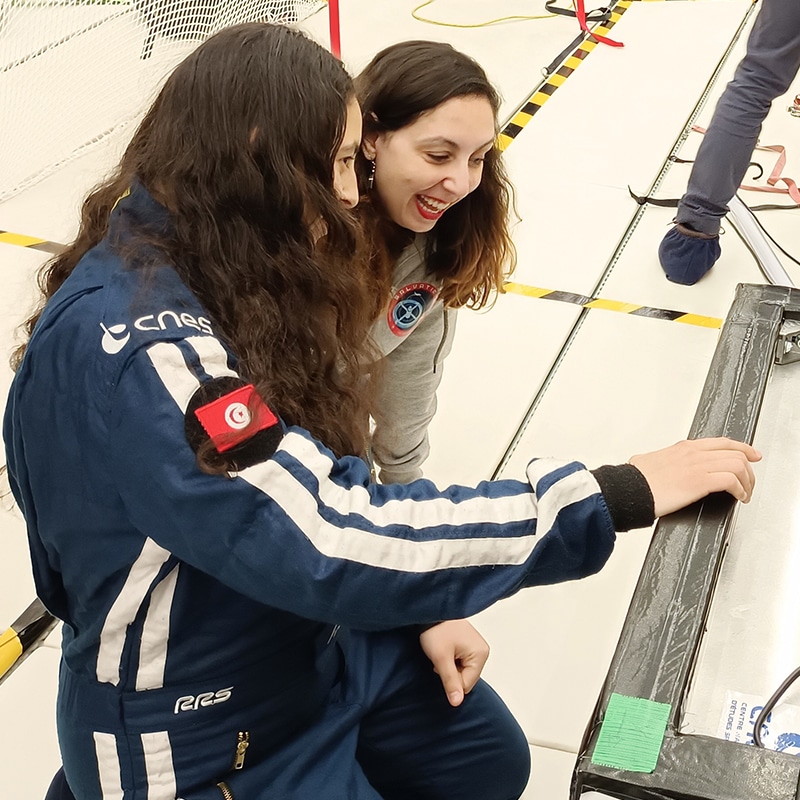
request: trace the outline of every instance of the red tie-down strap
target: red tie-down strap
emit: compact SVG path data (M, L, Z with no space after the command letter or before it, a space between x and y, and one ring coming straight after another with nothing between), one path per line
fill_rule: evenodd
M593 32L588 28L584 0L575 0L576 15L579 25L582 30L590 35L599 42L614 47L624 47L623 43L616 41Z
M610 20L612 11L609 7L603 7L586 12L584 0L578 0L575 4L575 10L555 6L556 0L545 0L545 10L552 14L573 17L577 19L582 32L590 35L599 42L616 47L622 47L624 44L595 33L589 29L588 22L604 24ZM557 63L584 38L580 36L556 59ZM553 70L549 67L547 71L548 76Z

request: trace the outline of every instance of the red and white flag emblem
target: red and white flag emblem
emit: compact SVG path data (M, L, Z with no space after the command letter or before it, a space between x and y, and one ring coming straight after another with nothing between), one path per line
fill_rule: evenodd
M264 402L251 383L222 396L211 402L197 408L194 413L220 454L251 438L257 433L278 424L278 419Z

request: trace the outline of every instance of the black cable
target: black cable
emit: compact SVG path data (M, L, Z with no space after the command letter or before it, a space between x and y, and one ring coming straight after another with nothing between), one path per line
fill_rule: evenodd
M767 237L780 251L782 253L794 263L800 266L800 260L799 260L787 252L772 236L766 229L762 223L753 215L754 220L758 226ZM790 209L794 207L791 206L786 206Z
M757 162L749 162L748 169L751 167L758 167L759 173L755 175L753 179L756 180L760 179L764 175L764 170L761 164Z
M750 210L754 212L773 210L793 210L800 209L800 204L784 205L786 204L763 204L759 205L749 206Z
M753 732L754 742L757 747L765 748L761 738L761 728L764 723L778 701L795 680L800 676L800 667L798 667L784 680L775 692L764 705L755 723Z

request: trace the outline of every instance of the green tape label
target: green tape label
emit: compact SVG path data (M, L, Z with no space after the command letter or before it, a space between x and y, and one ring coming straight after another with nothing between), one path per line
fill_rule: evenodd
M612 693L608 705L591 761L595 764L633 772L652 773L656 766L663 741L671 708L669 704Z

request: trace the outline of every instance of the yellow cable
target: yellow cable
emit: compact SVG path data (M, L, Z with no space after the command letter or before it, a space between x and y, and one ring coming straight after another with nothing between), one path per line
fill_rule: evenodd
M423 8L433 4L436 0L427 0L414 8L411 13L413 18L421 22L439 26L457 28L478 28L490 26L499 23L509 21L521 21L545 19L554 17L556 14L550 14L531 16L514 15L495 19L480 23L472 24L463 24L442 22L421 17L417 13Z

